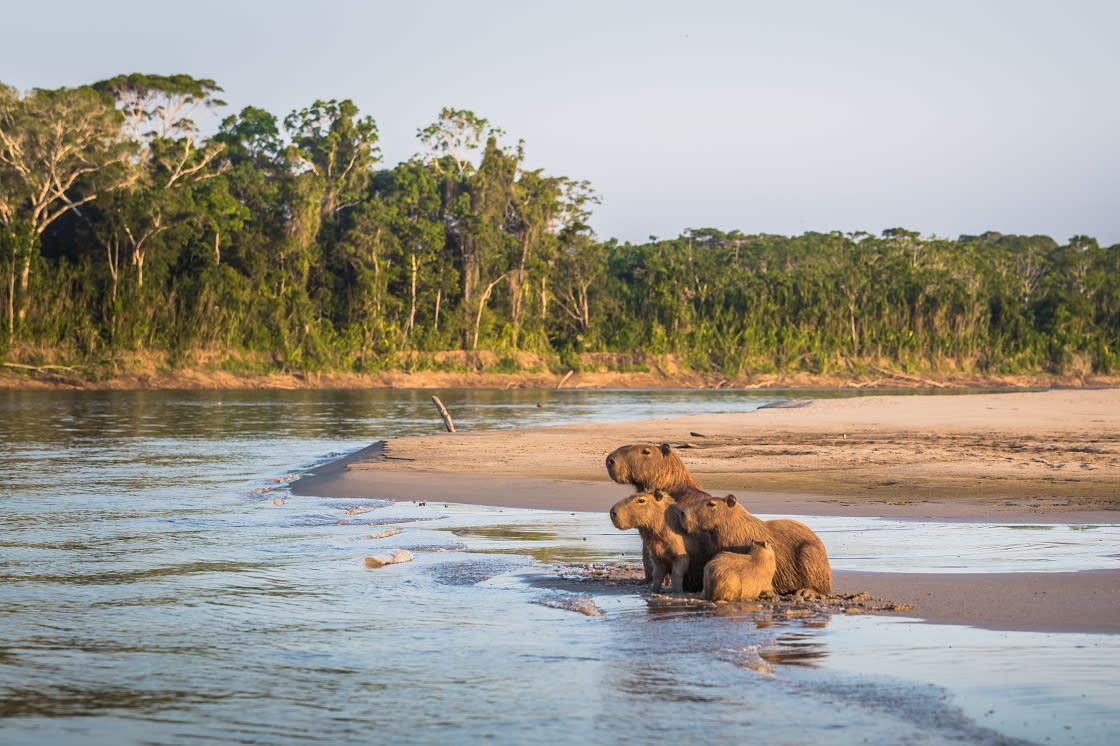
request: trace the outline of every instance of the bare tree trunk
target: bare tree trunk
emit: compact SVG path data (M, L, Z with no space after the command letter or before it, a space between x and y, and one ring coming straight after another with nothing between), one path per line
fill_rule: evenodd
M13 260L12 268L9 274L7 308L7 322L9 338L14 337L14 305L16 281L15 265Z
M106 242L106 246L108 267L112 280L111 301L115 304L117 296L119 269L119 239L114 235Z
M481 318L484 309L492 293L495 286L504 279L509 273L504 273L489 284L479 300L477 313L475 318L473 339L471 341L471 350L477 349Z
M851 354L856 357L859 353L859 349L856 321L856 304L850 299L848 304L849 316L849 320L851 344Z
M374 235L373 247L371 251L371 257L375 273L374 282L375 287L374 292L374 312L380 325L381 322L382 289L381 280L380 241L382 231L379 227Z
M137 268L138 275L137 276L137 287L142 289L144 277L144 266L146 255L144 251L140 250L136 250L133 254L133 262Z
M525 230L522 239L522 251L518 267L509 273L510 278L511 308L511 324L513 332L513 344L516 349L519 340L524 300L524 289L526 281L530 242L529 231Z
M433 324L433 332L438 333L439 320L442 295L442 288L437 288L435 306L435 310Z
M35 248L36 238L29 238L25 241L18 242L23 243L22 260L22 267L20 272L19 289L19 300L17 312L17 318L22 323L26 316L26 307L32 258ZM40 234L38 232L31 234L37 238Z
M474 301L480 281L480 268L477 250L463 250L462 298L462 309L466 317L464 321L468 320L471 310L475 308ZM465 346L474 347L469 338L469 328L464 324L463 334ZM481 302L477 307L481 309Z
M147 249L146 244L153 237L164 230L162 223L162 214L158 213L151 228L143 232L137 238L126 225L125 230L133 250L132 261L138 271L138 288L142 288L143 284L144 265L146 258Z
M411 338L415 323L417 299L418 258L414 252L410 254L411 265L410 286L410 307L408 319L406 327L406 337Z
M588 290L589 284L580 284L580 301L581 307L582 331L586 332L591 328L590 307L588 296Z
M20 275L20 280L19 287L21 294L25 294L28 290L31 265L31 256L29 250L23 257L22 269Z

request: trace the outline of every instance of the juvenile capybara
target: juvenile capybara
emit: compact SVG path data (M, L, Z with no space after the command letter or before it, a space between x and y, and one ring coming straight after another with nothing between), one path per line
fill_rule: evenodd
M707 539L701 544L710 545L714 552L728 550L743 550L754 541L767 540L776 556L776 569L773 582L774 592L785 595L805 588L830 595L832 578L827 552L821 539L805 524L791 519L760 520L744 508L732 494L722 498L711 498L680 506L671 524L675 524L689 535L702 533Z
M774 593L773 580L776 568L776 557L768 541L753 541L746 552L721 552L705 565L703 576L703 597L710 601L738 601L758 599L763 593Z
M616 482L631 485L643 492L662 490L677 498L690 493L706 493L670 445L665 443L659 445L639 444L621 446L606 456L606 468L611 479Z
M669 507L679 503L665 491L658 490L653 492L639 492L617 502L610 510L611 520L619 530L637 529L643 541L643 558L650 561L652 590L659 591L666 576L670 577L670 592L697 591L702 589L704 560L711 554L710 548L702 545L707 540L703 534L688 535L666 523L665 514Z

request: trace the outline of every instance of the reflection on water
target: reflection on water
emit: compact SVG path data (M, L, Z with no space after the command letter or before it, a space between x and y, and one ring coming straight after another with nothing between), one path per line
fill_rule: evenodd
M535 541L554 540L558 537L555 532L545 529L538 525L498 525L494 526L475 526L452 529L452 533L457 536L480 537L490 539L525 541Z
M679 740L741 741L748 732L778 743L1011 743L1015 737L1078 743L1115 742L1118 645L1113 637L992 633L875 617L787 617L745 604L718 606L640 594L639 584L560 580L573 563L639 560L637 535L615 530L606 515L292 497L286 484L295 470L397 433L436 432L441 426L426 392L0 393L0 739L4 744L245 743L642 743ZM987 569L1115 567L1118 527L1054 527L1043 532L1011 527L812 518L841 568L926 570L980 563ZM735 392L440 392L463 429L726 410L746 411L769 399ZM414 552L410 563L366 570L364 556L401 549Z
M811 625L813 631L799 631L778 635L770 647L760 651L759 655L768 662L775 665L791 665L812 666L815 662L828 656L828 647L816 631L824 628L827 623L822 621Z

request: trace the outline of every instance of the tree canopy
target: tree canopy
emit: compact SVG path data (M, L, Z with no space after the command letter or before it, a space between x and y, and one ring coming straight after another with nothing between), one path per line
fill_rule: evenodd
M525 167L525 147L475 112L447 107L417 133L417 155L401 164L382 164L376 121L349 100L319 100L282 118L253 106L225 117L212 135L204 136L195 115L224 107L217 83L184 75L129 74L77 88L20 92L0 83L0 267L4 313L0 356L112 363L138 351L156 351L183 362L202 352L231 364L276 369L369 371L397 365L416 353L458 350L549 352L571 365L579 353L618 353L633 356L675 355L690 369L740 376L756 372L932 371L977 373L1116 372L1120 364L1120 246L1103 247L1086 235L1061 243L1045 236L986 234L944 240L894 226L879 233L815 233L791 237L696 227L675 238L635 244L599 239L588 226L598 196L587 182Z

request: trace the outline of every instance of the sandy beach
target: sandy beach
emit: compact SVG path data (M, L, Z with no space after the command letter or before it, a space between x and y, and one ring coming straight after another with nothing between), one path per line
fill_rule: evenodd
M658 420L656 411L640 422L404 437L377 444L321 468L292 487L296 494L405 500L427 500L570 511L605 511L630 489L607 479L603 459L617 445L643 442L672 444L703 486L714 494L736 493L755 514L799 516L832 515L1011 523L1116 524L1120 508L1120 388L1019 393L885 396L789 401L756 411ZM1005 629L1120 633L1120 571L1104 570L1090 572L939 575L836 571L834 588L842 594L863 591L917 607L907 614L933 621Z

